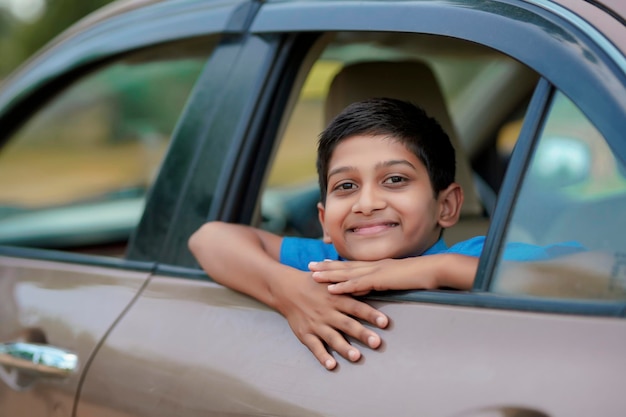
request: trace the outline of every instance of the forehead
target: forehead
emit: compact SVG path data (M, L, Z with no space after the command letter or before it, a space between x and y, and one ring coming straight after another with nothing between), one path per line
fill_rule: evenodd
M329 163L329 171L335 168L343 166L355 167L368 166L372 166L392 160L406 160L415 166L425 168L422 163L418 158L403 142L396 138L386 135L356 135L345 139L338 143L331 156Z

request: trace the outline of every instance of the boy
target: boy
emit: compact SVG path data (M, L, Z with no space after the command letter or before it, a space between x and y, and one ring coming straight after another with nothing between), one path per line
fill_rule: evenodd
M463 199L462 189L455 181L455 154L448 137L437 122L416 106L399 100L381 98L352 104L333 120L320 136L317 166L322 200L318 205L319 217L324 233L323 241L298 238L285 238L251 227L215 222L207 223L190 238L189 247L205 271L219 283L249 295L274 308L286 317L295 334L328 370L337 365L323 343L353 362L360 358L360 352L348 343L343 334L356 338L371 348L377 348L382 341L376 333L364 327L357 318L382 328L387 326L388 318L372 307L345 294L361 295L373 290L454 288L471 289L483 240L470 241L448 249L441 238L443 229L454 225L458 220Z

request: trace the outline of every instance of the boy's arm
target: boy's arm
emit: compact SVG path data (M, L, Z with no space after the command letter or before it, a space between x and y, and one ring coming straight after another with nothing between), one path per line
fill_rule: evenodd
M189 238L189 247L203 269L217 282L248 295L273 308L283 315L298 338L328 370L336 367L336 362L326 349L324 342L348 360L355 361L360 358L360 352L346 341L344 334L359 340L372 348L377 348L381 342L380 337L374 332L364 327L356 318L364 320L381 328L386 327L388 320L386 316L372 307L349 296L329 294L325 286L314 282L310 277L310 273L297 270L279 263L281 237L252 227L216 222L211 222L204 225Z
M478 258L459 254L438 254L400 259L386 259L370 262L361 262L357 261L347 262L316 262L309 265L313 278L320 283L330 283L327 290L333 294L357 294L361 295L371 291L450 288L461 290L468 290L472 288L478 265Z

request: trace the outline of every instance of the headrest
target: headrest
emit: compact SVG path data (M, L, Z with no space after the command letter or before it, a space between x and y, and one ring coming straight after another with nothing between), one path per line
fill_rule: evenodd
M325 119L327 124L340 112L351 103L374 97L388 97L408 101L423 108L429 116L434 117L447 133L456 152L456 180L463 188L465 195L465 200L462 211L462 215L480 215L483 209L478 198L473 182L472 172L465 152L460 143L447 109L443 95L434 74L428 65L419 61L402 61L398 62L380 61L364 62L347 65L336 75L331 83L325 105Z

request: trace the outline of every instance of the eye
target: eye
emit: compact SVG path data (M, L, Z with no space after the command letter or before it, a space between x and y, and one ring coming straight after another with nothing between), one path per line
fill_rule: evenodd
M353 190L357 188L356 184L349 182L343 182L338 184L332 189L335 191L349 191Z
M389 177L384 180L384 184L399 184L403 183L407 181L407 178L398 175L394 175Z

